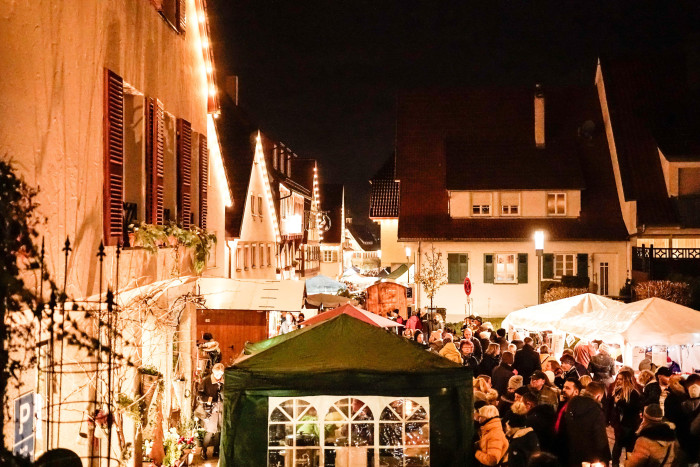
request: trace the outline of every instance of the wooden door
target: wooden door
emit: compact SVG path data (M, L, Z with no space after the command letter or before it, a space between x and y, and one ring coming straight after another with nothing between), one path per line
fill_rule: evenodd
M197 314L197 343L202 342L202 335L207 332L212 333L214 340L219 342L222 354L222 363L228 367L242 351L246 342L257 342L268 338L268 313L264 311L238 310L218 310L198 309Z

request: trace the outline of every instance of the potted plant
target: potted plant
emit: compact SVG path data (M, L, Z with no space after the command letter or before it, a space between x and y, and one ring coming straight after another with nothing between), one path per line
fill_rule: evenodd
M144 397L144 405L148 407L155 392L155 386L162 375L153 365L140 366L138 370L141 379L140 384L141 393Z

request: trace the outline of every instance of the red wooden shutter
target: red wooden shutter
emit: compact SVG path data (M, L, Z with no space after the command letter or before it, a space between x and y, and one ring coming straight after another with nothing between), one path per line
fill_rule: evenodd
M208 156L207 139L206 135L200 135L199 142L200 140L199 169L199 224L201 228L206 229L208 204L207 195L208 197Z
M163 225L164 171L164 121L163 106L161 102L154 98L146 98L146 122L147 126L146 133L146 222L159 225Z
M124 188L123 184L124 148L124 128L123 119L124 107L123 84L122 78L106 68L105 73L104 104L104 145L103 162L104 170L103 193L103 219L104 241L105 245L115 245L123 238L123 194Z
M178 0L177 7L177 22L178 32L183 33L185 32L186 28L187 19L186 14L186 0Z
M189 228L190 224L191 210L191 154L192 150L191 141L191 126L189 122L183 119L177 119L177 150L178 172L178 214L183 228Z

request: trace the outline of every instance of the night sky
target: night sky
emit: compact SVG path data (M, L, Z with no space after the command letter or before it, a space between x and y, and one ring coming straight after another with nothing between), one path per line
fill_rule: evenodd
M698 45L698 2L672 0L660 2L560 1L492 1L332 0L208 0L215 56L219 75L234 74L239 76L239 102L269 135L285 143L300 156L319 159L323 181L346 184L346 199L356 220L367 218L369 179L393 152L395 129L395 102L397 90L425 87L470 86L546 83L551 85L593 83L597 54L623 55L690 41Z

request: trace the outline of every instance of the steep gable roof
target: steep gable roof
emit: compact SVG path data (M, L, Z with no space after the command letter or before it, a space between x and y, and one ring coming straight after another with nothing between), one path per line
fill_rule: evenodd
M399 209L399 197L400 195L399 184L396 180L395 161L395 157L393 154L370 180L371 187L370 198L369 217L373 219L378 218L394 218L398 217Z
M331 221L330 229L323 233L323 239L320 243L333 244L340 244L343 240L342 224L344 219L343 206L344 186L341 184L322 184L320 188L321 207L320 210L326 212Z
M226 208L225 228L227 237L239 237L241 230L246 199L255 153L256 138L258 129L238 106L227 95L223 95L220 101L221 105L221 114L214 121L221 148L223 164L233 197L233 206Z
M396 175L400 182L399 240L423 239L488 240L530 239L535 228L546 229L551 240L625 240L627 235L618 201L610 155L603 127L602 116L595 86L544 89L546 106L545 116L546 144L542 154L534 153L534 89L528 87L417 91L406 93L398 99ZM448 209L448 190L451 186L466 190L581 188L581 213L579 218L477 218L459 219L450 217ZM489 156L496 154L501 164L510 161L518 166L517 172L491 162ZM467 173L474 162L485 167L473 168L484 181ZM462 152L455 143L471 144ZM501 183L498 169L508 173Z

